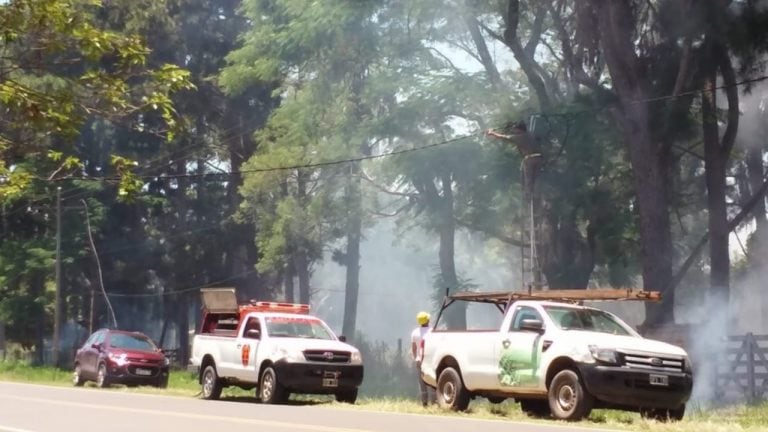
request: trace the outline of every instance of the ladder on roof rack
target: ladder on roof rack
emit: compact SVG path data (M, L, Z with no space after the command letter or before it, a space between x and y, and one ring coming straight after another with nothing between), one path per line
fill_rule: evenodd
M456 301L454 300L492 303L505 303L517 300L540 300L570 302L599 301L646 301L657 302L661 300L661 293L657 291L650 291L629 288L627 289L577 289L534 291L476 292L458 292L448 295L445 301Z

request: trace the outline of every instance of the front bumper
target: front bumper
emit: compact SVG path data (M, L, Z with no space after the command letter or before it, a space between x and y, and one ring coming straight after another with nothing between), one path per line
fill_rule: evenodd
M633 408L656 408L675 409L687 402L691 394L693 385L692 374L684 372L659 372L648 370L596 364L579 364L579 370L589 393L608 406L619 406ZM667 377L668 385L654 385L650 383L650 374L657 375L663 375Z
M289 390L299 393L330 394L342 391L356 389L363 381L363 365L326 364L314 363L292 363L284 361L279 361L274 364L275 371L279 382ZM336 386L329 385L328 378L334 378Z
M169 375L169 366L148 365L141 363L130 363L123 365L119 365L112 363L108 363L107 368L107 375L110 382L118 384L145 385L158 385L163 382L167 382Z

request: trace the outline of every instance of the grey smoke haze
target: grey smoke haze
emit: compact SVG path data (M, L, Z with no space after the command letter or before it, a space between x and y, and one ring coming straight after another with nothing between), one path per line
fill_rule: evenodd
M393 347L401 338L405 347L411 331L416 325L415 317L419 311L426 310L434 315L438 311L434 301L433 275L437 272L438 235L415 228L399 236L394 221L385 218L365 233L365 238L361 246L361 276L357 323L358 330L370 340L382 341ZM518 251L460 230L456 237L456 266L460 275L476 284L481 291L508 290L519 286ZM345 268L327 260L318 265L313 274L313 306L317 314L323 317L334 330L340 330L342 325L345 276ZM470 313L467 319L483 319Z

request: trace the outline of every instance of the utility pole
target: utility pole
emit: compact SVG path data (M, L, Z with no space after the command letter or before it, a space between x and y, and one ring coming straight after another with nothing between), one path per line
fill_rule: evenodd
M53 346L52 358L54 367L58 366L60 343L61 297L61 209L61 187L58 186L56 196L56 250L55 273L55 282L56 286L55 293L54 321Z

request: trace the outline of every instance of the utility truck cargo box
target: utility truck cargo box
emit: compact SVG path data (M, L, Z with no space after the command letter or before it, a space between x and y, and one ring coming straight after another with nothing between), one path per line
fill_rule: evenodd
M638 411L644 416L661 420L681 420L692 389L692 369L687 353L680 347L643 337L618 317L606 311L581 305L586 301L659 301L659 293L637 290L575 290L485 293L465 292L447 296L432 330L422 339L421 379L436 389L438 403L445 408L466 410L472 397L485 397L495 403L513 397L529 415L576 421L588 416L593 406ZM492 328L470 329L452 329L447 319L447 308L460 302L485 305L498 313L500 325Z
M255 301L238 305L234 288L202 289L204 313L201 327L193 339L190 369L197 373L202 387L202 396L206 399L218 399L225 386L236 386L246 389L256 389L256 398L264 403L280 403L286 401L291 393L314 394L334 394L338 401L352 403L356 401L358 389L363 380L363 365L359 351L336 336L332 330L319 318L311 315L309 305L288 303Z

